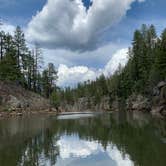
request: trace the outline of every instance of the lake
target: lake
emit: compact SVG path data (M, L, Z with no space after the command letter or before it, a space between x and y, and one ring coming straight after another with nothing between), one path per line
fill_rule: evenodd
M118 113L88 114L60 115L61 116L41 116L37 115L0 120L0 166L80 166L166 166L166 121L159 119L155 119L148 115L136 112L132 113L126 113L124 110Z

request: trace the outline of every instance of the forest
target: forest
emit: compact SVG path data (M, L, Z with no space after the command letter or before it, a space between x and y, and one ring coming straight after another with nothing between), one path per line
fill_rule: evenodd
M71 104L75 102L80 98L85 97L89 98L94 97L96 103L100 102L101 98L104 96L109 96L110 102L116 98L119 99L126 99L134 93L137 94L141 94L149 98L151 97L153 92L152 90L158 82L166 80L166 28L159 37L157 34L154 25L147 26L143 24L142 27L134 32L133 40L131 46L128 50L128 62L124 68L119 65L118 70L112 75L108 77L102 75L94 81L89 80L83 83L79 83L76 88L72 88L68 87L64 89L56 87L57 73L53 63L49 63L47 69L42 69L42 52L38 43L34 43L34 48L28 48L26 43L25 36L19 25L16 29L13 36L10 34L3 31L0 32L0 80L5 81L11 81L24 87L25 88L40 94L47 98L50 98L53 105L58 106L63 100Z
M61 100L69 101L67 103L72 103L76 101L82 97L95 97L95 103L99 103L103 96L109 96L111 102L116 99L124 100L128 98L131 94L140 94L149 98L151 98L153 94L153 88L161 81L166 80L166 29L164 29L160 37L158 36L154 25L146 26L148 25L143 24L141 28L136 30L134 33L132 42L131 46L128 50L128 62L124 68L119 65L118 70L114 74L109 77L102 75L94 81L89 81L82 83L78 84L76 89L67 88L60 93Z
M9 81L22 86L22 87L34 92L38 93L47 98L49 97L54 88L54 82L56 81L57 77L57 72L55 69L54 64L50 63L49 63L47 68L43 70L42 68L44 64L43 65L42 51L38 43L34 43L34 46L30 48L26 45L28 45L25 39L25 36L23 32L19 26L17 26L16 31L15 29L14 35L12 35L3 31L0 32L0 80L3 81Z

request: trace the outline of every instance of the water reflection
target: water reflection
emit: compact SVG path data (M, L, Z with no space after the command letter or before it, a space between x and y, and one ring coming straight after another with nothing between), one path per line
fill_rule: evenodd
M54 165L61 166L93 166L91 165L100 166L104 165L107 166L122 166L120 165L128 166L132 165L149 166L165 166L166 160L165 156L166 154L166 145L164 141L166 138L166 125L165 121L153 119L148 115L137 113L129 113L121 112L121 113L97 115L91 116L75 115L74 119L69 116L66 116L62 118L52 117L33 116L24 118L19 118L0 121L0 165L5 166L15 166L19 165L24 166L50 166Z
M104 149L102 145L96 141L92 141L80 140L78 136L77 135L69 136L64 136L66 135L62 136L58 142L58 144L60 148L60 156L59 154L57 165L59 166L63 166L67 165L71 166L76 165L90 165L88 166L97 165L110 165L114 166L118 165L118 166L122 165L127 166L133 165L133 164L130 160L128 155L123 156L120 151L119 151L115 145L108 145L106 149Z

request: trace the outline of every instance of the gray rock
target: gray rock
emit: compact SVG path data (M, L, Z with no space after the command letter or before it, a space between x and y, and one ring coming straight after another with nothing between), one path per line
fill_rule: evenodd
M104 96L100 99L102 100L98 103L95 102L95 97L84 97L80 98L72 104L69 104L65 102L62 102L58 110L60 112L75 112L88 111L92 110L90 111L104 111L109 110L110 107L109 102L109 98L108 96Z
M164 81L160 81L162 82L158 83L157 88L160 89L165 86L166 86L166 82Z
M149 111L151 110L151 106L149 100L145 97L144 97L141 95L135 96L137 95L134 95L130 97L127 101L127 109L131 110L135 111L133 110L142 111Z
M164 107L165 106L155 106L157 107L153 107L151 113L154 114L159 114L163 111Z
M154 88L153 89L153 96L158 96L160 93L159 89L156 87Z
M162 115L166 117L166 109L164 109L161 113Z
M10 109L14 111L15 110L19 108L21 108L21 101L16 98L15 96L9 95L9 100L7 102L8 106L7 104L8 109Z

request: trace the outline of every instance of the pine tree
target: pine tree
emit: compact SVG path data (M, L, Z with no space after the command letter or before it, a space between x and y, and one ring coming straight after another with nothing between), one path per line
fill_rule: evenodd
M14 38L14 43L16 51L17 61L17 65L19 69L20 67L20 60L22 57L22 60L24 60L24 56L26 51L27 51L27 47L26 46L24 34L20 27L18 26L17 26L15 31Z
M2 60L4 52L4 41L5 33L6 32L2 31L0 33L0 60Z
M22 83L23 79L23 77L20 71L17 67L17 60L15 54L15 50L10 51L12 50L9 51L11 52L7 52L4 57L2 61L0 63L0 78L1 80L12 81L16 81L20 83Z
M160 75L161 80L162 80L166 79L166 29L165 29L162 34L161 37L161 42L160 42L158 51L156 61L156 66L158 71Z

